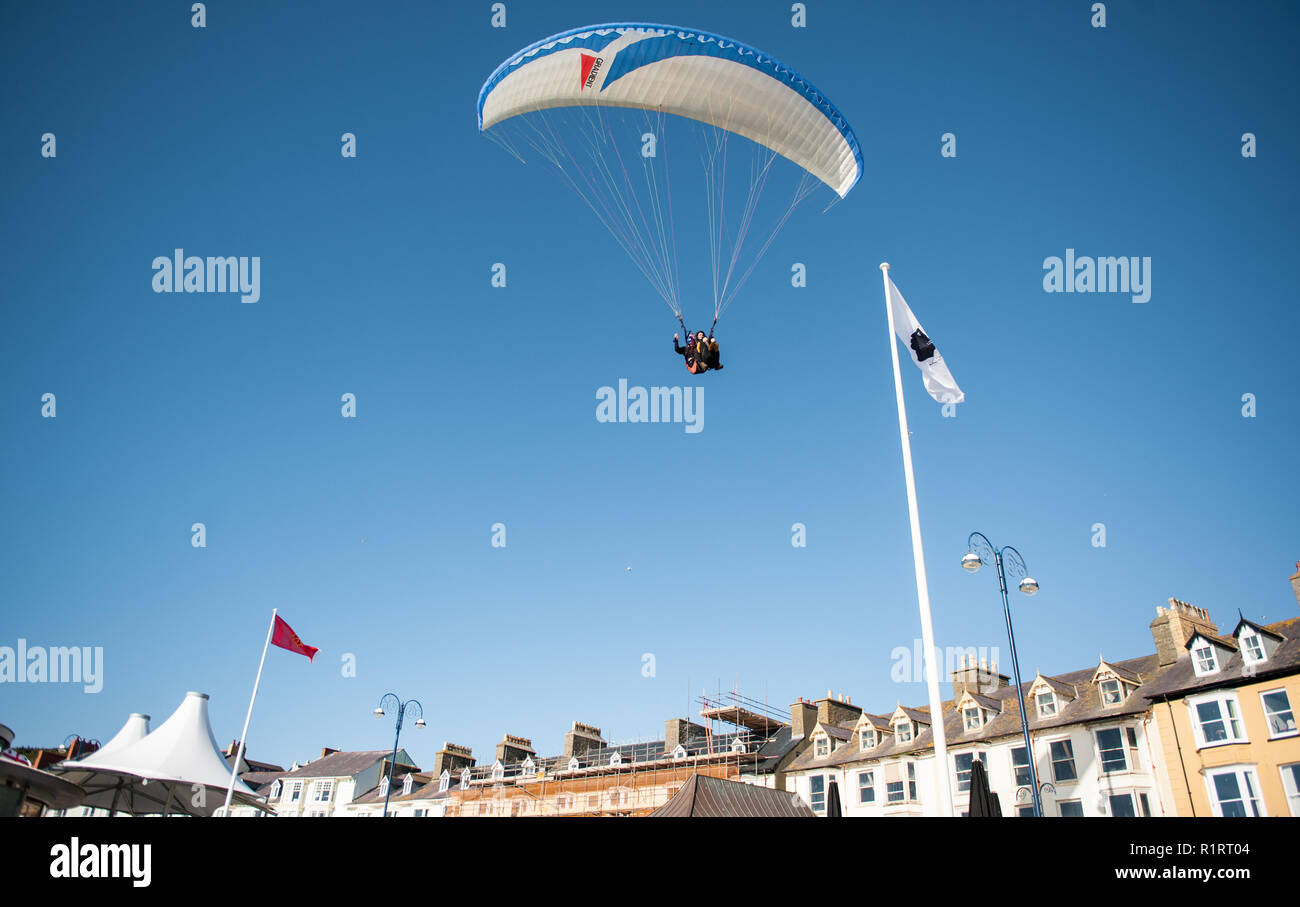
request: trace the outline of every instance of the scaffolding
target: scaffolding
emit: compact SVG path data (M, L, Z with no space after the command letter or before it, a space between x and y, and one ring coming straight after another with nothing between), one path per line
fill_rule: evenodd
M709 752L713 752L715 736L726 740L745 734L748 743L756 744L755 749L767 742L788 725L783 715L763 702L744 695L733 689L725 693L720 692L711 698L708 694L701 694L697 701L700 705L700 715L708 721L705 726ZM719 731L719 725L742 729L734 732ZM729 741L722 745L730 746Z
M533 758L530 763L476 765L452 777L448 816L643 816L664 805L693 774L732 780L758 776L767 757L764 749L790 727L782 715L762 702L733 690L698 697L703 734L688 734L673 751L666 751L667 740L646 738L603 745L576 755L576 764L567 755Z

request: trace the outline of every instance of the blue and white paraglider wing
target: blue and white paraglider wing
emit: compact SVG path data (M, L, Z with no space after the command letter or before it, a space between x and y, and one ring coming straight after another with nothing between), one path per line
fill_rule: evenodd
M496 70L481 89L478 106L481 131L517 115L561 107L608 106L651 110L685 117L739 134L794 162L843 197L862 176L862 156L857 140L845 119L823 94L784 64L742 43L712 34L651 24L606 24L577 29L545 39L513 55Z

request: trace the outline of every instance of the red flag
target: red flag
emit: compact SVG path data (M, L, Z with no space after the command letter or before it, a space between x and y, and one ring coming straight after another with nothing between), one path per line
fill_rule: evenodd
M277 646L293 652L307 656L311 661L320 649L306 645L287 623L276 614L274 621L274 629L271 642Z

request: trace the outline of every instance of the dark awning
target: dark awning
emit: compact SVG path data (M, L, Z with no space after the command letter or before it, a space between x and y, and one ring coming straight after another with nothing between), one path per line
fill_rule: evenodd
M793 792L773 790L744 783L693 774L665 805L651 813L651 817L815 817L813 811Z

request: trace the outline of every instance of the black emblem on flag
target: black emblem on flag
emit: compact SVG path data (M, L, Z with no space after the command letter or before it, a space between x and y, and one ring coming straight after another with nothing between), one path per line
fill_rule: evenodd
M932 358L936 352L936 348L925 333L919 328L913 332L910 338L910 346L916 355L918 362L924 362Z

